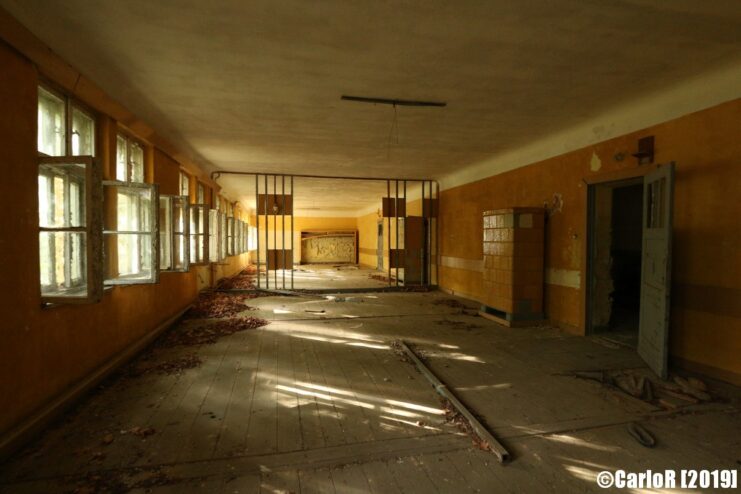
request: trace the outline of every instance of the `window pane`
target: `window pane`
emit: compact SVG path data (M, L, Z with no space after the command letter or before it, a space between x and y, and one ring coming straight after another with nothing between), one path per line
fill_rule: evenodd
M160 252L153 252L154 234L153 227L157 210L153 210L153 206L157 205L154 186L128 186L109 182L104 184L103 216L104 220L104 243L106 284L115 284L151 282L156 280L155 266Z
M197 189L197 201L195 201L199 204L203 204L205 201L205 190L203 185L199 183Z
M209 257L211 262L218 262L220 250L219 241L220 237L219 232L220 225L219 218L219 212L213 209L209 211Z
M180 195L183 196L189 196L190 192L189 181L189 177L186 173L180 172Z
M60 296L87 297L86 274L86 232L40 232L39 236L40 248L40 272L41 292L42 296Z
M194 205L189 209L190 223L190 263L200 263L205 262L204 253L206 237L205 233L205 205Z
M149 281L153 280L152 263L152 243L150 234L118 233L106 232L104 236L106 247L106 281L130 282ZM116 254L115 262L111 257L112 253Z
M94 119L89 116L85 113L73 107L72 112L72 137L71 141L72 147L72 155L78 155L94 156L95 152L95 124Z
M41 87L38 87L38 124L37 139L38 151L49 156L61 156L65 154L64 148L65 146L65 105L64 101Z
M181 234L176 234L174 237L174 264L173 269L179 270L183 270L187 267L186 252L187 247L185 238L186 239L185 235Z
M65 228L85 226L85 214L84 201L85 166L81 164L44 164L39 166L38 190L39 206L39 226L47 228Z
M172 209L172 202L170 197L160 197L159 221L160 241L160 270L167 270L172 269L171 249L172 233L171 213Z
M119 135L117 138L116 167L116 180L123 181L127 181L127 141L123 136Z
M143 148L138 143L132 142L131 145L131 154L130 158L131 162L131 181L142 183L144 182L144 155Z

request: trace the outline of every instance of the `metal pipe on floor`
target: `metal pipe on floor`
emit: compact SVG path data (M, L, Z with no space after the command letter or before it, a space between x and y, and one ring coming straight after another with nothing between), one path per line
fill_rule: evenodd
M437 393L446 398L467 421L479 438L487 443L490 449L497 457L500 463L506 463L510 458L509 452L498 441L475 417L435 375L418 357L407 345L403 340L399 340L399 344L405 353L414 363L420 372L428 379L435 389Z

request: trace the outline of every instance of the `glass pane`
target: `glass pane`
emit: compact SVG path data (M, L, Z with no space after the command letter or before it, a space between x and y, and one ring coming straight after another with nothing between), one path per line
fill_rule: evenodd
M40 273L41 295L49 296L87 297L86 265L86 232L39 232Z
M150 234L123 233L104 233L104 239L106 256L105 269L105 281L135 282L140 281L149 281L153 280L152 263L152 238Z
M39 214L39 226L47 228L60 228L81 227L85 226L85 165L81 164L66 163L62 164L40 164L39 169L38 186Z
M227 257L227 239L226 216L224 213L219 213L219 259L222 260Z
M172 268L171 250L172 232L171 214L172 208L171 198L167 197L160 197L159 219L160 241L160 270L168 270Z
M117 138L116 163L116 180L123 181L127 181L127 143L124 137L119 135Z
M138 143L132 142L130 150L131 154L130 158L131 162L131 182L144 183L144 155L143 148Z
M37 141L38 151L49 156L61 156L65 154L65 130L66 122L64 101L41 87L38 87L38 120Z
M89 116L85 113L73 107L72 112L72 136L71 140L72 148L72 155L77 155L94 156L95 152L95 124L94 119Z
M186 251L187 247L186 242L185 235L181 234L176 234L174 237L174 264L173 269L179 270L183 270L187 267L186 258Z
M183 196L189 196L189 189L190 191L189 184L189 177L186 173L180 172L180 195Z
M108 231L131 232L151 232L153 228L152 207L154 200L154 190L150 187L132 187L121 185L105 184L104 189L104 229Z
M220 224L218 211L213 209L209 211L209 257L211 262L218 262L220 249L219 246L219 230Z
M173 215L174 219L173 230L176 233L185 233L186 225L187 197L174 197L173 200Z
M197 189L197 203L202 204L205 202L205 190L203 185L199 183Z

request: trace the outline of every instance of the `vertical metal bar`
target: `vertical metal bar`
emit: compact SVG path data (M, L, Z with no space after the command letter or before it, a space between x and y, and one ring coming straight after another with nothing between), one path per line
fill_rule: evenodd
M277 215L275 210L273 210L272 213L274 221L274 241L273 245L276 252L277 250ZM273 195L274 207L277 206L277 176L273 174ZM274 286L277 290L277 283L278 279L277 274L277 269L274 269ZM277 251L276 253L276 265L277 263Z
M257 287L261 289L260 269L261 265L260 260L260 249L259 245L260 237L260 231L259 226L260 222L259 209L259 175L255 174L255 186L256 196L255 201L256 233L256 247L257 257L256 261L257 267Z
M282 235L282 245L281 243L282 251L282 289L286 290L285 289L285 274L286 260L285 237L285 180L285 176L282 176Z
M427 198L427 214L425 214L425 255L427 258L427 271L425 274L425 280L427 285L432 284L432 205L432 183L430 183L430 197ZM427 187L427 180L422 180L422 207L424 211L425 194Z
M270 250L269 247L269 243L268 202L268 177L266 174L264 177L265 192L264 197L264 205L265 227L265 241L266 243L265 248L266 262L265 260L266 270L266 288L269 289L270 288L269 277L269 268L270 270L269 255Z
M389 254L388 269L388 284L391 285L391 262L392 258L391 245L391 220L390 209L388 217L387 237L388 249ZM387 194L386 198L389 209L391 205L390 196L390 182L391 181L387 180Z
M440 246L439 235L439 214L441 201L440 200L440 196L439 183L436 182L436 192L435 197L437 204L437 208L438 212L435 218L435 285L439 284L439 250Z
M294 287L294 198L293 179L293 175L290 178L291 211L291 289L295 288Z
M395 238L395 244L397 255L399 254L399 223L398 225L399 217L399 181L395 179L395 229L396 233ZM396 266L395 271L395 283L397 287L399 284L399 259L397 258Z

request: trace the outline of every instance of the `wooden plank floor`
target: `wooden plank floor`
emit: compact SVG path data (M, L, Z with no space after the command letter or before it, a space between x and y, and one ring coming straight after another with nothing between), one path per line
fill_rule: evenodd
M208 345L152 349L145 357L147 365L154 365L195 353L203 364L176 374L146 373L140 376L111 379L0 469L0 492L269 492L407 493L508 492L599 492L594 480L599 471L621 468L630 471L666 468L738 468L741 434L739 388L710 383L717 402L693 408L691 413L672 414L594 382L569 377L570 370L643 369L635 351L592 338L573 337L550 327L507 329L472 314L476 312L443 302L452 299L440 293L374 293L341 297L267 297L250 300L250 315L271 320L269 326L228 336ZM492 454L473 448L471 439L446 421L440 400L423 376L394 352L390 343L399 337L411 342L438 376L465 401L513 453L514 461L501 467ZM625 423L639 419L658 437L659 445L651 451L641 447L626 433ZM173 331L203 321L182 321Z

